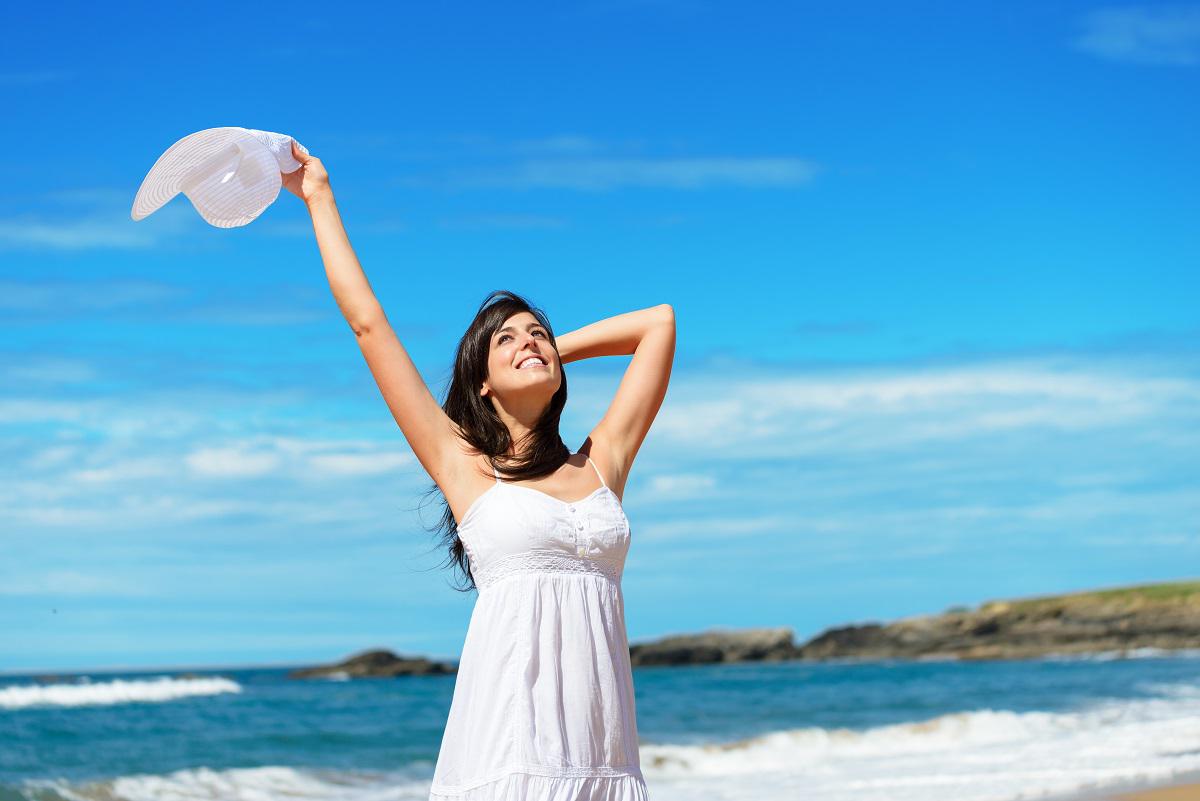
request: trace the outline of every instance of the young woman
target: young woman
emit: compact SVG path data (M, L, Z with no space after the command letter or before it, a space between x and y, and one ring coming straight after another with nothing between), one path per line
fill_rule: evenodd
M303 169L283 176L284 185L307 204L332 290L389 407L412 449L445 498L448 553L477 591L429 797L435 801L647 801L646 787L640 768L634 697L620 581L631 536L621 500L633 460L665 397L675 351L674 311L668 304L614 316L556 338L546 317L516 294L495 291L483 302L459 344L447 400L439 406L393 331L356 258L340 220L326 171L319 159L292 148ZM591 356L634 355L607 411L575 454L559 437L559 419L568 395L562 364Z

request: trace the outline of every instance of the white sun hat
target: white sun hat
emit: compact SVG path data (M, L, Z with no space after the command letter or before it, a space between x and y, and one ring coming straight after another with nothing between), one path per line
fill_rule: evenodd
M144 179L134 200L131 214L133 221L141 220L160 208L180 192L185 194L202 217L213 226L224 228L243 226L257 218L277 197L282 184L281 173L291 173L303 166L292 157L291 147L292 137L283 134L239 127L219 127L199 131L180 139L161 155ZM309 152L298 142L298 150Z

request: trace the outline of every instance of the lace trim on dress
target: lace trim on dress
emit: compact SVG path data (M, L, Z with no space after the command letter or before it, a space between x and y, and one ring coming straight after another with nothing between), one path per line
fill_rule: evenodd
M550 572L600 575L618 583L621 579L621 567L612 560L602 557L577 556L555 551L531 551L507 556L479 568L472 568L472 575L479 590L510 576L527 573L545 573Z
M433 793L439 795L450 795L463 793L508 778L527 776L549 779L630 779L643 784L644 778L639 764L614 766L557 766L535 765L513 765L502 768L493 775L469 784L457 785L450 785L435 783L431 786Z

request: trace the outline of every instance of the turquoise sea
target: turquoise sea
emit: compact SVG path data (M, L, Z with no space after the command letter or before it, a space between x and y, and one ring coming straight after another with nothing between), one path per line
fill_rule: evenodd
M798 799L802 800L979 801L1064 797L1076 792L1164 780L1200 770L1200 653L1168 654L1145 650L1134 654L992 662L923 661L907 662L754 663L634 669L642 766L654 801ZM0 800L183 801L197 799L384 801L426 798L454 684L453 675L359 680L289 680L286 668L235 669L87 674L42 684L32 676L0 675Z

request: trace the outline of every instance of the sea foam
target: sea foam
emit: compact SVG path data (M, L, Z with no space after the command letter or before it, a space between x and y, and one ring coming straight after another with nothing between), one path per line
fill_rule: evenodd
M310 799L314 801L428 801L429 781L413 775L410 771L382 772L377 773L337 770L306 769L275 765L271 766L217 770L205 767L181 770L163 775L142 774L119 777L113 780L71 784L58 780L32 780L25 783L21 795L46 801L114 801L268 801L272 799ZM432 773L432 765L414 765L426 772Z
M241 692L242 688L237 682L221 677L173 678L164 676L153 680L116 680L100 682L60 683L42 685L26 684L0 687L0 709L16 709L38 706L54 706L69 707L117 704L135 702L165 702L187 697Z
M797 728L726 743L695 745L646 744L641 748L642 768L657 801L672 801L701 797L714 801L805 798L814 801L858 801L867 796L896 801L1006 801L1057 797L1088 790L1167 780L1179 774L1200 770L1200 689L1194 685L1148 684L1141 688L1160 697L1102 701L1070 713L1020 712L986 709L943 715L926 720L874 727L866 730Z

